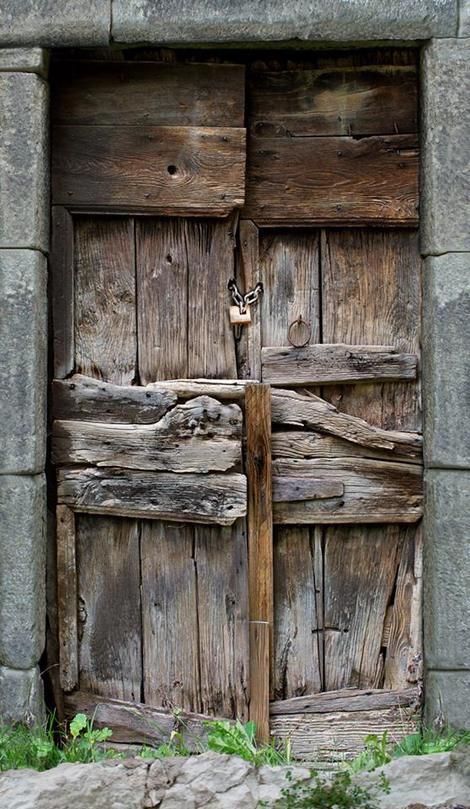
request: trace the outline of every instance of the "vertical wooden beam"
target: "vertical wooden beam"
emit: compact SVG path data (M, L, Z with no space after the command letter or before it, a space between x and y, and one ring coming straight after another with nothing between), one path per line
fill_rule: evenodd
M54 354L54 378L64 379L74 368L74 237L72 216L65 207L53 206L52 211L52 235L50 260L52 287L53 348Z
M59 653L60 661L60 682L64 691L71 691L78 683L78 638L77 615L77 583L76 560L75 519L73 510L63 505L57 505L57 590L58 612Z
M242 337L240 345L240 371L239 376L246 379L261 380L261 313L262 299L251 307L251 323L242 329ZM241 283L244 292L254 288L261 279L259 263L259 230L252 220L240 220L239 227Z
M271 390L269 385L251 383L246 386L245 400L247 444L248 512L249 597L250 607L250 718L257 723L257 736L260 741L269 741L269 706L271 675L273 616L273 551L272 506L271 437Z

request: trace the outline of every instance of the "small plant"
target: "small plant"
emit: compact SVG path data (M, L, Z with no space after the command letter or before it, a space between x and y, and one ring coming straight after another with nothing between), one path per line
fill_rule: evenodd
M64 756L64 760L71 763L79 762L82 763L90 763L117 756L115 750L105 750L98 746L111 738L112 732L109 728L97 729L93 729L93 721L89 719L83 714L77 714L71 722L69 728L69 737L65 740L62 752Z
M364 741L364 749L348 766L349 771L355 773L363 770L372 771L378 767L387 764L392 760L392 756L389 750L389 742L386 730L381 736L373 734L368 735Z
M243 724L238 720L234 723L227 721L212 721L206 723L208 733L207 740L208 749L220 753L238 756L256 765L268 764L272 766L290 763L290 745L286 743L285 750L280 750L273 744L267 744L261 745L256 742L256 726L254 722Z
M337 772L328 780L311 771L311 781L292 781L292 776L288 773L292 782L281 790L281 796L275 804L276 809L378 809L378 805L368 791L352 783L351 773L344 771Z
M424 729L421 733L412 734L405 737L398 743L393 748L391 752L392 757L395 758L406 755L422 755L445 752L449 752L461 745L470 745L470 731L463 731L449 729L445 729L441 731L436 731Z
M147 746L143 746L137 756L146 759L160 759L177 756L186 757L192 754L191 752L187 747L180 731L172 731L169 741L156 747Z

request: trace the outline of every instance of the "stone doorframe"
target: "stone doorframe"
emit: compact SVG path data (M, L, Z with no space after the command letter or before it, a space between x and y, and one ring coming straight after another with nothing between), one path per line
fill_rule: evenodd
M437 0L289 0L191 0L2 0L0 47L0 717L11 721L43 716L43 698L38 666L45 640L46 501L45 487L47 354L47 260L49 244L48 48L146 44L151 46L237 43L244 46L347 47L405 44L422 45L422 132L421 251L424 258L423 367L426 489L424 583L425 702L427 722L441 721L470 728L470 169L470 0Z

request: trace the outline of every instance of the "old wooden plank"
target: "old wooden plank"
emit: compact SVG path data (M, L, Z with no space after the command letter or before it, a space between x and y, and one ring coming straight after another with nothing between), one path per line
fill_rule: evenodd
M73 371L75 358L74 351L74 241L72 216L66 208L53 205L51 217L51 242L50 265L52 297L53 348L54 364L54 375L59 378L64 378Z
M141 653L139 535L139 524L132 520L118 520L100 516L78 515L77 520L77 560L79 589L78 598L80 645L79 650L80 669L79 676L80 689L104 696L133 701L140 701L142 674Z
M289 390L273 389L272 394L272 415L274 424L308 428L327 433L351 442L376 449L386 449L399 454L420 457L422 453L422 437L417 433L383 429L372 425L360 418L339 411L335 406L321 398L311 394L307 396Z
M342 484L344 488L344 494L328 499L316 499L297 501L277 501L274 505L274 523L306 523L315 522L323 524L334 523L410 523L418 521L422 514L423 493L421 468L413 465L361 458L315 458L307 461L277 459L273 461L274 474L286 478L307 477Z
M272 433L272 452L273 458L289 458L303 460L307 460L315 458L321 458L360 457L381 460L390 460L417 465L422 465L422 460L418 457L400 454L384 449L377 449L350 442L337 437L314 431L288 430L283 430Z
M223 215L244 204L245 166L245 129L232 127L209 128L189 127L120 126L74 126L62 125L53 127L52 176L52 198L54 203L106 209L164 212L182 215L186 214Z
M419 731L421 719L419 708L407 708L397 705L396 707L377 710L323 713L318 715L314 714L274 716L271 721L271 735L280 740L289 739L293 758L305 761L312 761L326 769L339 765L344 765L344 761L353 758L364 750L364 739L369 735L376 735L380 737L384 732L390 738L397 742L407 735Z
M140 386L131 386L115 385L98 380L78 374L64 380L52 380L52 407L54 418L62 420L75 420L111 423L151 424L157 421L177 403L177 395L163 387L154 387L147 389Z
M344 493L344 486L342 482L324 480L320 478L285 476L273 476L272 481L273 495L272 493L273 502L286 502L321 499L327 499L333 497L341 497Z
M212 523L228 525L246 513L246 477L240 474L181 475L177 473L157 473L131 470L84 468L58 468L58 501L79 511L87 513L193 522Z
M417 232L401 231L370 231L325 231L322 238L323 274L323 340L331 343L340 342L394 345L398 351L420 355L421 307L421 265ZM419 430L421 426L420 379L413 382L391 382L379 389L371 385L338 388L325 390L324 395L341 410L353 416L359 416L366 412L369 423L382 428L401 430Z
M143 62L133 63L63 63L52 77L53 102L51 106L53 124L80 125L132 126L153 125L212 127L242 127L244 122L244 65L224 64L172 64Z
M276 527L274 538L274 606L275 610L274 655L274 699L290 702L291 697L320 690L322 686L322 652L321 533L319 529L302 526Z
M250 308L251 322L249 326L241 330L241 334L236 347L237 354L238 376L244 379L261 380L261 301ZM261 276L259 260L259 230L251 220L241 219L239 225L239 243L237 277L244 292L254 288L261 280Z
M143 690L145 702L172 710L176 709L200 711L201 701L200 689L197 593L197 577L194 559L194 528L189 525L177 525L160 521L145 521L142 525L141 551L142 583Z
M249 667L248 594L248 565L245 522L239 519L233 526L224 528L216 526L194 526L194 566L197 583L197 604L201 701L201 710L212 715L247 719L250 681Z
M339 344L309 345L301 348L289 347L262 347L262 380L273 385L286 385L297 386L317 384L354 383L362 381L384 381L404 379L415 379L417 372L417 357L413 354L399 353L392 348L384 346L364 346Z
M318 224L339 225L417 225L419 153L417 135L393 135L389 136L373 136L357 140L345 137L292 138L288 137L251 137L249 142L247 191L244 216L252 219L259 225L283 225Z
M267 290L261 301L262 321L262 346L285 346L289 344L288 333L290 324L301 316L308 325L312 342L320 342L319 309L319 241L318 234L305 232L295 233L265 234L261 240L260 249L261 278Z
M246 429L246 463L248 490L248 559L250 627L257 621L255 629L250 630L250 718L256 717L259 739L266 739L266 730L269 726L269 696L272 685L271 675L273 640L273 559L271 445L271 393L269 385L251 383L246 386L245 407ZM267 625L267 630L259 628L258 622ZM255 684L255 672L259 679ZM270 638L264 637L267 631Z
M417 63L397 65L390 61L377 64L377 58L369 59L365 56L359 64L340 64L341 60L330 59L330 63L322 66L294 65L289 70L255 70L250 72L248 88L250 129L256 136L302 136L349 135L359 136L417 132Z
M200 378L198 379L187 379L165 380L165 390L175 394L182 399L189 399L199 395L206 395L213 396L222 401L244 401L246 385L251 383L247 381L234 379L208 379ZM151 390L154 386L150 383L146 389Z
M73 512L68 506L58 505L56 515L57 557L57 606L60 673L60 685L64 691L71 691L78 683L78 636L77 613L78 606L76 558L75 517Z
M213 717L183 711L177 715L170 709L155 707L136 701L128 701L112 699L82 691L77 691L65 696L66 713L69 720L79 713L85 713L93 722L96 728L110 727L113 731L112 741L118 744L149 744L155 746L169 742L173 731L177 731L184 740L184 745L192 752L200 752L207 734L205 722Z
M75 353L75 368L83 374L116 384L130 384L134 378L136 370L136 330L134 252L134 236L133 221L124 218L98 217L77 217L75 225L75 305L74 309Z
M369 689L349 688L331 691L324 693L318 693L270 702L270 716L301 714L317 714L351 712L386 709L402 706L411 707L419 705L420 699L419 690L415 687L407 687L399 690L385 689Z
M77 463L145 470L205 473L211 471L228 471L241 463L242 414L238 404L222 404L209 396L202 396L176 406L153 425L111 424L100 422L63 421L57 420L53 422L52 458L54 463L68 465Z

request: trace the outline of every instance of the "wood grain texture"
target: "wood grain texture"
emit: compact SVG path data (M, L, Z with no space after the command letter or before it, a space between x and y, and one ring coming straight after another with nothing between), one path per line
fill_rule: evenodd
M57 561L57 603L60 669L60 685L64 691L70 691L78 684L78 662L77 585L75 524L75 517L73 511L66 506L58 505L56 515Z
M245 129L232 127L208 128L192 127L114 126L76 126L63 125L53 127L52 176L52 197L54 204L58 204L130 211L158 211L182 215L202 214L223 216L244 203L245 171Z
M77 373L67 380L52 380L52 407L54 418L62 420L75 420L95 422L103 422L107 424L130 422L134 424L151 424L157 421L177 403L177 395L163 387L154 387L147 389L140 386L131 386L115 385L97 380Z
M416 56L399 65L394 58L378 58L376 54L359 53L354 60L335 57L323 58L321 65L297 64L291 61L288 69L252 69L248 75L248 94L250 129L257 136L275 136L349 135L360 136L377 134L410 133L417 131L417 73Z
M366 346L339 344L317 344L300 348L290 347L262 347L262 380L272 385L297 386L341 383L351 384L363 381L384 381L416 378L417 370L417 357L413 354L398 353L392 347L378 346Z
M268 622L251 620L249 625L250 647L250 720L256 724L256 738L259 743L264 744L269 742L270 733L269 716L271 641L271 628Z
M342 495L294 501L278 501L274 503L273 518L275 523L364 523L411 523L419 521L423 511L423 489L421 468L415 465L357 458L330 458L305 461L276 459L273 463L273 473L283 478L298 478L303 477L342 484L344 491Z
M337 713L385 709L402 706L411 707L419 705L420 699L419 690L415 687L407 687L401 690L379 689L361 689L349 688L331 691L324 693L316 693L284 700L278 700L271 703L270 708L270 716L301 714L317 714L339 712Z
M51 106L53 124L121 127L127 125L133 126L154 125L213 127L242 127L244 122L244 65L137 63L100 63L64 64L52 77L53 102Z
M213 716L237 717L247 721L250 681L249 635L248 624L248 562L245 520L237 520L232 527L194 526L194 565L197 582L197 611L199 646L201 710Z
M52 458L55 464L69 465L74 464L105 466L155 471L206 473L212 471L227 471L241 464L242 412L237 404L222 404L210 397L202 396L188 401L173 408L153 425L117 424L108 424L104 422L53 421Z
M417 232L399 231L370 231L328 231L322 235L323 277L323 339L327 342L337 342L393 345L399 351L420 355L421 307L421 265ZM372 424L385 429L408 430L420 430L421 424L420 381L414 382L390 382L378 390L376 386L364 385L354 388L339 387L325 391L325 396L341 409L354 417L367 413L367 420Z
M359 457L373 460L396 461L422 466L422 461L419 457L408 455L401 455L396 452L385 449L377 449L350 442L334 436L314 431L295 431L283 430L272 433L272 452L273 458L308 460L319 458L329 459L334 458L348 458Z
M213 396L222 401L228 401L239 402L244 400L246 387L249 381L233 379L217 379L198 378L194 379L185 379L165 380L165 390L175 394L180 398L186 400L201 395L206 395ZM146 389L151 391L155 385L149 384Z
M54 375L59 378L64 378L73 371L75 355L74 350L74 241L72 216L66 208L53 205L51 215L51 237L50 270L52 297L53 353Z
M345 137L298 138L284 137L250 137L248 152L248 176L244 217L253 219L258 225L321 225L417 225L419 151L417 135L392 135L388 136L373 136L357 140Z
M75 284L74 297L75 369L82 374L117 384L130 384L134 378L136 370L136 322L135 305L134 230L132 221L124 218L96 217L78 217L75 223Z
M236 347L237 357L238 377L244 379L261 380L261 302L250 307L251 322L248 328L243 328ZM237 253L238 262L236 275L244 292L254 288L261 280L261 275L259 257L259 231L255 224L250 220L241 219L239 223L239 249Z
M102 696L133 701L140 701L142 674L141 651L141 625L139 542L139 526L137 521L82 515L76 517L77 525L77 560L79 589L78 596L80 643L79 648L80 671L79 676L80 688Z
M275 700L289 700L302 694L320 691L322 687L323 648L322 639L322 564L321 533L319 529L301 526L276 527L274 537L274 590L275 594L274 695Z
M201 701L200 689L197 591L197 579L193 551L193 527L188 525L177 525L160 521L144 522L142 526L141 561L142 567L142 631L143 635L144 697L146 703L170 709L200 711Z
M85 468L58 468L58 501L82 512L128 517L137 517L230 525L238 518L246 514L246 477L241 474L211 474L207 475L168 473L156 473L132 470Z
M341 497L344 493L344 486L342 482L325 480L321 478L285 476L273 476L272 481L272 487L273 491L272 495L274 503L288 502L321 499L328 499L334 497Z
M260 241L260 256L261 278L266 288L261 302L262 324L262 346L287 346L289 325L300 317L310 325L312 342L320 342L319 309L319 240L317 234L305 232L295 233L282 233L265 234Z

